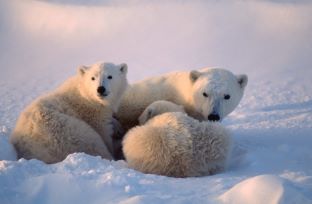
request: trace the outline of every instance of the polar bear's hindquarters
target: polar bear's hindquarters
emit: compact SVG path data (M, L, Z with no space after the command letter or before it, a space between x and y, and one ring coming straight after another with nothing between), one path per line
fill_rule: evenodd
M11 137L11 141L18 153L18 156L27 159L33 159L33 158L41 160L47 163L53 163L61 161L66 158L67 155L76 152L84 152L91 155L99 155L104 158L113 159L106 146L101 139L101 138L90 126L76 118L67 115L59 112L49 110L48 108L44 108L45 110L36 106L33 106L31 112L22 113L16 125L16 127Z
M205 124L202 131L194 136L193 141L194 155L196 155L196 161L200 161L194 166L198 166L196 170L200 175L207 175L214 174L218 172L222 171L226 168L227 164L232 148L232 139L228 130L219 123L211 122L204 122Z
M155 128L154 127L148 128L143 126L141 127L136 127L130 130L127 134L123 141L123 151L127 161L130 167L139 171L146 173L150 173L161 174L164 170L171 162L167 160L167 156L169 153L166 144L162 137L161 129ZM160 165L162 165L163 169L159 169ZM162 164L159 163L161 160Z

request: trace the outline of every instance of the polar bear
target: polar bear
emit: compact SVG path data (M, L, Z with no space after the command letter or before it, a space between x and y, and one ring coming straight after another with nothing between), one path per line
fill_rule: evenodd
M41 160L47 163L53 163L61 161L69 154L75 152L84 152L91 155L99 155L104 158L109 159L113 159L113 143L112 139L114 118L112 118L112 114L117 111L122 96L128 85L126 76L127 72L127 64L116 65L111 63L98 63L88 66L82 66L78 68L78 73L64 82L61 86L54 91L37 99L28 106L21 114L17 121L16 126L10 138L11 143L13 144L17 151L19 158L31 159L34 158Z
M137 126L129 130L125 136L123 142L123 151L129 167L142 172L174 177L188 177L203 176L213 174L225 168L232 146L232 141L228 131L219 123L207 121L199 121L188 116L185 113L177 112L164 113L152 118L145 124L141 126Z
M183 71L171 73L156 77L149 78L131 85L126 91L121 102L118 112L116 116L126 130L137 125L139 117L148 105L155 101L162 100L167 100L184 107L187 114L199 120L209 120L216 121L221 120L235 109L239 103L243 95L248 79L247 75L235 75L231 72L227 70L216 68L205 68L198 71Z
M152 118L163 113L170 112L181 112L185 113L183 106L175 104L169 101L161 100L154 102L147 107L140 116L139 119L139 124L142 125Z

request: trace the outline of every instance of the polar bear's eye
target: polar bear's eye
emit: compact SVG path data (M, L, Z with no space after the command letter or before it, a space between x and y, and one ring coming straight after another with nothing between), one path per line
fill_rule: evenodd
M231 99L230 98L230 95L226 94L225 96L224 94L224 99L227 100Z
M204 92L203 91L203 96L206 97L208 97L208 94Z
M93 77L90 79L94 81L95 79L95 77Z
M110 75L106 78L111 79L112 79L112 76Z

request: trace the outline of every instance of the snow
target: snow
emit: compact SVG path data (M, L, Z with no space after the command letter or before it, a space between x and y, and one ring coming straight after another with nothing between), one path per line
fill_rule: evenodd
M230 1L151 1L135 0L127 1L81 0L77 1L53 0L40 1L0 0L0 65L1 69L0 80L0 204L15 203L287 203L312 203L312 57L312 4L308 1ZM238 108L222 122L233 133L234 147L228 170L208 177L179 179L145 174L129 169L124 161L109 161L81 153L69 155L63 162L47 165L37 160L16 160L16 155L8 139L18 116L25 106L41 94L51 90L75 72L78 65L94 63L101 60L106 60L118 63L125 62L129 65L129 78L130 82L175 70L189 70L209 66L224 67L238 74L246 73L249 77L246 93Z
M258 204L264 203L268 204L283 203L307 203L310 201L307 199L290 184L285 181L277 176L269 175L261 175L247 179L240 183L236 185L227 192L220 196L220 201L227 203L260 203Z

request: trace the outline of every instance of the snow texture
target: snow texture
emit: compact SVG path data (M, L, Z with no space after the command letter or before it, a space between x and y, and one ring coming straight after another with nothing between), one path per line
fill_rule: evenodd
M0 204L23 203L220 203L312 203L312 46L312 4L308 1L283 1L279 0L253 1L185 1L181 0L163 1L151 1L133 0L129 1L79 0L48 0L42 1L0 0L0 65L1 69L0 80ZM129 69L129 81L133 82L151 76L177 70L188 70L209 66L224 67L237 74L244 73L250 77L244 97L238 108L221 123L232 131L234 142L234 148L229 168L220 174L205 177L180 179L154 175L148 175L129 169L124 161L110 161L80 153L70 155L62 162L51 165L47 165L37 160L16 160L15 152L8 139L19 113L35 98L44 93L53 89L68 77L76 73L76 67L81 64L91 64L97 61L127 62Z

